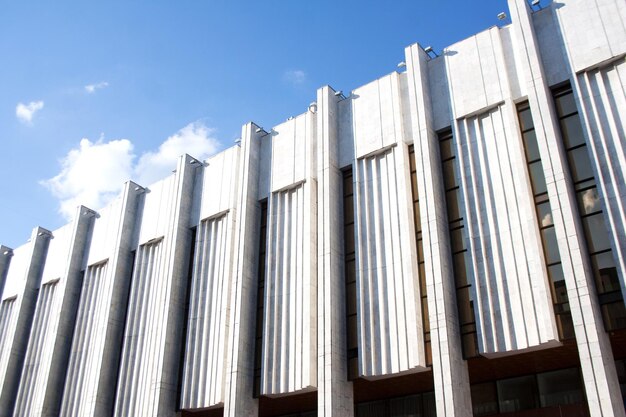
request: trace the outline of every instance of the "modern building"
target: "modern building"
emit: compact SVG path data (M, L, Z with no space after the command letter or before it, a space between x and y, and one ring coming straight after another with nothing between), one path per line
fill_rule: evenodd
M52 232L38 227L24 246L0 250L0 416L293 416L357 417L384 416L625 416L626 370L626 3L622 0L563 0L542 8L522 0L508 0L511 24L491 27L438 53L417 44L406 47L406 67L345 94L323 86L306 112L266 131L251 122L242 127L241 143L203 162L184 154L172 175L147 187L128 182L118 199L98 212L79 206L74 222Z

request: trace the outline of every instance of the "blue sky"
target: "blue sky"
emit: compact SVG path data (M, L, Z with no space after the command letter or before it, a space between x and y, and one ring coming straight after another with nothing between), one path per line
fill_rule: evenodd
M67 222L74 206L79 202L96 209L119 191L124 180L132 179L143 185L165 176L174 167L176 154L186 152L202 159L233 144L243 124L251 121L268 128L305 111L320 86L328 85L346 92L395 70L397 63L403 60L404 47L415 42L439 49L498 23L497 14L508 9L504 0L464 1L324 1L309 2L281 0L251 1L179 1L33 2L24 0L0 3L0 165L3 179L0 183L0 243L14 248L25 243L35 225L54 230Z

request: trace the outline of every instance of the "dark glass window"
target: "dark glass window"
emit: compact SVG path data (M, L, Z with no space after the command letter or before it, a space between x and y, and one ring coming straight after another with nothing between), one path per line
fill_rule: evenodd
M343 171L343 200L344 236L345 269L346 301L347 350L348 368L348 379L351 380L358 378L358 335L357 308L356 267L355 242L354 207L354 198L353 175L352 169L349 168Z
M428 366L432 365L432 352L430 338L430 324L428 316L428 305L425 276L425 265L421 224L417 178L414 147L412 144L409 148L410 172L411 181L414 221L417 248L419 281L420 285L421 301L425 346L426 362Z
M603 315L605 329L609 331L626 327L626 309L620 289L619 280L613 258L612 250L610 245L611 237L608 232L603 214L593 170L571 86L567 85L552 91L560 123L561 133L566 150L569 169L575 186L579 212L582 221L586 244L591 261L595 278L597 292Z
M499 404L500 412L513 412L538 408L539 405L538 400L535 376L531 375L497 381L498 400Z
M498 400L496 386L492 381L487 383L477 384L471 386L471 392L473 415L476 417L492 415L498 413Z
M357 403L355 409L355 417L436 417L435 402L434 392L427 392L429 393L418 394L375 401L361 403Z
M574 368L542 373L537 375L537 380L540 397L540 403L541 407L550 407L555 406L581 403L583 400L583 395L581 387L580 375L578 369Z
M448 129L439 134L440 152L442 160L442 171L446 196L446 200L450 241L453 259L453 265L457 295L457 303L464 358L474 357L478 355L475 319L469 279L470 262L468 262L468 254L463 214L461 208L461 190L458 180L458 164L454 147L452 131Z
M548 195L546 182L541 159L539 152L531 111L528 102L522 102L517 107L522 136L533 193L538 223L541 235L546 264L550 280L553 303L560 338L565 339L574 337L571 315L562 271L560 255L554 227L552 213Z
M257 280L257 301L256 318L255 341L254 379L253 388L253 395L257 398L260 394L260 388L262 368L262 348L263 328L264 304L265 290L264 292L265 282L266 250L267 240L267 227L268 207L267 200L260 201L260 209L261 213L260 224Z

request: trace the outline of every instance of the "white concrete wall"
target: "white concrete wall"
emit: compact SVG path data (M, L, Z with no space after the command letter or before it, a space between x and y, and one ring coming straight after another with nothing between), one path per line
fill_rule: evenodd
M92 237L82 264L84 274L70 355L68 363L60 415L90 417L112 414L124 325L127 309L132 264L131 243L137 210L138 196L145 190L135 183L127 182L121 194L106 207L99 211L94 221Z
M465 206L464 215L474 275L470 279L473 296L480 353L487 355L525 349L546 344L551 347L559 343L545 263L541 254L541 242L536 231L537 224L531 187L529 183L525 158L520 142L519 130L503 106L499 106L478 115L457 120L455 139Z
M197 173L194 195L194 205L189 225L197 228L190 290L187 329L180 404L182 409L202 409L219 406L223 406L226 377L227 350L229 335L228 321L232 310L230 306L233 268L233 236L236 230L235 213L236 206L239 147L233 147L209 159Z
M194 171L200 164L188 155L183 155L179 159L175 173L169 177L152 185L142 196L142 214L137 226L136 256L130 292L114 411L114 416L141 415L170 415L176 404L178 377L186 292L190 241L189 218L192 202Z
M268 200L266 259L262 354L261 394L271 396L313 389L317 384L317 227L316 143L316 115L312 110L274 128L268 135L272 141L263 143L271 147L270 158L261 160L263 164L269 164L270 194ZM259 191L263 190L260 178Z
M78 207L73 222L53 232L54 239L50 243L46 259L28 344L15 406L14 415L45 416L58 416L63 391L59 389L65 379L79 297L81 280L81 266L87 242L90 236L93 217L95 213L83 207Z
M491 28L445 48L440 57L431 59L417 44L406 49L407 72L389 74L339 97L328 87L320 89L310 110L265 132L250 122L242 128L242 142L202 163L183 155L174 174L145 189L129 182L120 197L98 213L91 228L88 215L52 233L36 228L29 243L14 250L0 247L0 415L100 416L105 414L174 416L179 382L182 409L194 411L223 407L226 417L257 416L259 402L253 394L260 200L268 199L268 226L261 394L276 397L318 390L318 416L353 416L353 384L347 381L345 303L340 168L354 168L360 377L381 378L426 370L407 144L414 144L425 259L425 275L433 360L432 370L438 416L468 415L471 404L468 370L462 353L437 131L451 126L456 144L468 246L473 261L471 278L481 355L489 356L514 355L528 349L548 348L559 344L515 104L528 99L532 111L572 313L585 388L591 416L624 415L609 337L605 333L549 87L570 80L576 96L625 295L626 246L624 125L626 80L626 4L621 0L566 0L532 13L524 0L509 0L511 25ZM197 228L196 251L191 259L190 228ZM80 270L86 270L82 286L77 286ZM131 253L136 252L133 277Z

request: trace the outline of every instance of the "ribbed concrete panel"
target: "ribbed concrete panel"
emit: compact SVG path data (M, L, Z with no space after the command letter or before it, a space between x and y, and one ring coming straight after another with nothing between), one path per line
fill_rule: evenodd
M527 178L523 153L516 131L508 127L507 114L503 106L498 106L482 114L459 120L457 124L457 148L460 156L462 187L464 194L469 249L472 254L474 274L472 284L479 348L482 354L493 354L528 348L551 342L558 343L558 334L556 328L547 275L540 257L541 243L536 232L532 194Z
M92 358L101 357L104 346L102 339L105 335L102 331L106 326L107 316L105 312L112 288L112 281L106 279L108 263L107 261L89 267L85 276L83 284L83 292L78 312L72 349L72 355L70 360L66 382L66 387L61 410L61 416L89 416L93 414L94 403L83 401L84 398L94 394L97 388L99 374L95 368L95 364Z
M181 409L206 408L224 403L225 368L228 333L227 323L229 310L230 274L230 249L228 232L229 220L228 214L222 214L217 217L202 221L197 232L190 299L190 308L185 353L181 400Z
M27 350L14 412L14 416L31 416L41 414L45 395L48 367L52 355L54 338L50 337L55 327L53 323L57 308L54 297L58 281L52 281L41 286Z
M612 245L619 265L617 269L620 277L623 295L626 300L626 281L623 273L626 269L626 133L626 64L623 54L620 58L605 66L578 75L578 82L582 99L582 115L590 132L589 143L598 178L597 182L606 205L606 213L607 227L613 239ZM585 204L600 204L599 200L595 201L586 200Z
M273 193L270 198L269 211L265 305L261 391L262 395L276 395L302 390L316 385L315 339L316 313L316 294L311 260L316 254L312 253L311 239L316 235L312 227L311 184L301 183L294 187Z
M414 370L425 365L423 335L417 267L415 256L411 256L411 238L414 242L414 231L411 220L402 216L401 204L406 204L405 200L407 189L404 155L399 147L390 147L374 155L358 159L356 163L357 184L355 201L357 249L356 253L357 269L357 288L359 348L359 374L365 377L373 377Z
M127 340L121 361L118 385L118 394L115 407L115 415L122 416L149 416L156 415L157 401L152 385L157 380L160 371L157 360L159 352L154 352L155 347L158 348L153 341L156 333L147 323L158 320L165 316L167 304L163 302L167 281L163 276L162 255L163 239L140 245L135 264L135 268L132 279L133 285L130 296L127 320L126 336ZM146 359L155 357L152 361Z
M2 369L6 368L6 364L8 361L10 350L10 336L14 330L15 322L14 314L16 302L16 298L14 297L2 301L0 305L0 366Z

